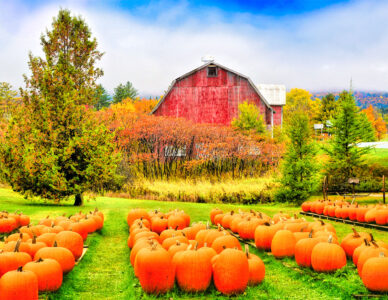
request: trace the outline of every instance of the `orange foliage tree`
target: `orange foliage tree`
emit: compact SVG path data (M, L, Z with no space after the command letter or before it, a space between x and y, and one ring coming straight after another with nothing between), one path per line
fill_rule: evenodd
M381 115L376 111L372 105L369 106L369 107L361 111L365 113L368 119L372 124L376 134L376 135L379 141L380 140L384 137L387 132L387 128L386 123L383 119Z
M244 135L231 127L202 124L195 124L188 120L164 117L158 117L148 114L151 110L151 104L156 104L156 100L148 100L136 101L126 100L100 112L100 117L115 134L116 144L123 154L123 166L131 176L142 176L150 178L192 177L210 175L220 178L227 174L233 176L253 176L266 171L272 167L277 165L283 152L283 145L275 143L271 140L255 135Z

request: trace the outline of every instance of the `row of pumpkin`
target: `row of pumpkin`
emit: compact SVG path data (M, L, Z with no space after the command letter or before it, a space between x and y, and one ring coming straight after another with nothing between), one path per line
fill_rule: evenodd
M38 224L33 226L27 225L20 227L17 233L10 234L5 240L3 248L0 252L0 300L21 299L38 299L38 292L57 291L62 284L63 275L71 271L74 267L76 262L82 255L84 248L84 241L89 234L103 227L104 219L103 213L97 210L88 214L78 213L69 218L62 216L52 219L48 217L44 219L40 220Z
M310 212L322 215L355 221L369 223L375 223L379 225L388 225L388 206L379 204L377 205L364 205L352 204L345 201L308 201L303 203L301 207L304 212Z
M189 292L202 292L207 290L213 280L216 289L227 296L244 292L248 285L258 285L265 277L265 265L259 257L250 253L247 246L244 252L237 238L231 235L221 227L211 230L207 225L200 223L190 225L190 218L185 212L176 210L166 213L159 211L148 212L143 209L133 209L128 214L127 220L130 233L127 245L131 248L130 261L142 287L145 292L155 294L165 293L173 288L175 282L182 291Z
M333 272L344 267L347 263L347 257L352 259L365 286L372 291L387 292L388 288L388 245L382 241L375 241L370 233L358 232L354 229L339 243L334 226L321 220L311 222L281 213L275 214L273 218L263 214L241 212L237 213L232 212L224 213L218 209L213 209L210 214L210 218L213 224L229 229L245 240L254 240L257 248L267 251L271 251L276 258L295 257L298 266L312 268L318 272Z
M2 234L9 233L22 226L26 226L31 223L30 222L30 218L29 216L22 213L14 212L16 213L9 213L5 211L2 212L0 212L0 234Z

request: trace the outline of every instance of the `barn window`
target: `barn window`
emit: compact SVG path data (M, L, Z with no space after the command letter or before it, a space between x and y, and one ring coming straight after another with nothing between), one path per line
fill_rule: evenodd
M207 76L210 77L217 77L217 67L215 66L208 66L207 71Z

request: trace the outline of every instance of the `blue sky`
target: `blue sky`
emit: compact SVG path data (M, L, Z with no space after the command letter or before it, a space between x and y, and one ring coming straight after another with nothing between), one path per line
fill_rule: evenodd
M312 91L323 90L339 90L348 88L351 77L355 89L388 91L388 0L356 0L340 1L336 0L290 1L234 1L226 0L172 1L166 0L144 1L38 0L0 0L0 81L8 81L15 87L23 86L22 73L28 73L27 59L29 51L36 55L41 55L39 36L48 27L60 7L69 8L74 14L83 16L99 43L100 50L106 52L100 63L105 73L100 82L110 91L120 83L130 81L139 89L142 95L161 95L173 79L200 65L202 56L208 54L214 56L218 62L250 77L256 83L284 83L288 89L295 87L304 88Z

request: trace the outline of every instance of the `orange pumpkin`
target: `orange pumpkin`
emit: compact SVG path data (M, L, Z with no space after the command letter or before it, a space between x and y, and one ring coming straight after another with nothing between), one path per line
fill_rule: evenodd
M211 282L212 271L211 257L205 248L197 249L195 246L193 250L188 250L179 252L174 256L173 260L173 264L175 271L176 280L179 286L183 291L190 292L196 292L205 291L209 286Z
M31 261L31 258L29 254L24 252L19 252L20 241L18 241L15 247L14 252L4 252L0 253L0 277L1 277L6 273L10 271L18 269L18 268L23 266L27 263Z
M312 233L311 231L308 238L302 239L297 242L295 246L295 259L298 265L304 267L311 267L311 256L313 249L320 241L318 238L314 238L312 237Z
M78 260L81 256L83 252L83 240L80 234L70 231L62 231L56 235L55 240L58 246L66 248L70 250L74 256L75 260Z
M359 275L361 276L362 274L363 267L366 261L371 258L373 257L377 257L382 253L386 256L388 256L388 250L385 248L379 247L373 240L372 242L372 246L367 248L362 251L358 259L357 263L357 267Z
M63 275L61 266L56 260L52 259L39 259L39 260L32 262L27 263L23 268L23 270L27 270L33 272L37 276L38 282L38 287L39 291L55 291L59 289L62 285Z
M296 239L292 232L288 230L280 230L275 233L275 234L272 240L271 247L271 251L273 255L277 258L290 257L294 256L295 250Z
M264 280L265 274L265 266L262 260L257 256L253 254L249 253L249 249L248 245L245 245L245 250L248 261L249 269L249 276L248 285L254 286L260 283Z
M374 257L367 260L364 265L362 271L361 277L364 284L368 289L372 291L383 292L388 292L388 258L384 253L380 253L378 257Z
M139 208L130 210L127 216L127 220L128 226L131 226L133 222L137 219L141 219L142 218L147 219L150 223L151 221L151 220L148 213L145 209L144 209Z
M217 237L213 242L211 245L211 247L215 250L217 254L221 253L224 249L229 248L235 248L239 250L241 250L242 249L240 244L237 238L231 235L227 234L225 234L225 235Z
M44 259L53 259L57 261L61 266L63 273L67 273L71 271L74 267L75 263L75 260L73 255L71 251L65 248L61 247L57 247L56 243L55 242L53 247L47 247L39 249L36 253L34 257L35 262L41 258Z
M8 272L0 278L0 292L1 290L0 299L3 300L13 300L17 299L30 300L38 300L38 281L37 277L33 272L29 271L23 271L21 267L16 270Z
M165 249L154 246L150 248L143 248L137 253L135 261L135 272L138 277L143 290L148 293L157 294L165 293L173 288L174 284L175 276L174 270L170 256Z
M341 247L345 250L345 252L348 257L352 257L353 253L356 248L364 243L364 239L366 239L371 242L371 238L370 234L361 232L357 232L353 227L352 229L353 233L348 234L342 241L341 243Z
M347 261L346 258L346 254L344 250L338 245L331 242L331 238L329 238L328 242L321 242L316 245L313 249L311 255L311 264L314 270L318 272L332 272L342 268L346 265Z
M272 226L268 223L263 224L265 225L260 225L256 228L255 233L255 243L257 248L259 249L268 250L266 251L271 250L271 245L273 237L277 231L281 229L281 224L272 225Z
M224 213L223 212L223 211L217 208L213 209L212 209L210 213L210 217L212 225L213 224L215 224L215 220L214 219L216 215Z
M213 257L212 262L213 274L213 278L215 286L217 290L226 295L230 295L237 294L244 292L247 286L249 279L249 265L248 260L246 256L242 251L234 249L226 249L219 254Z

